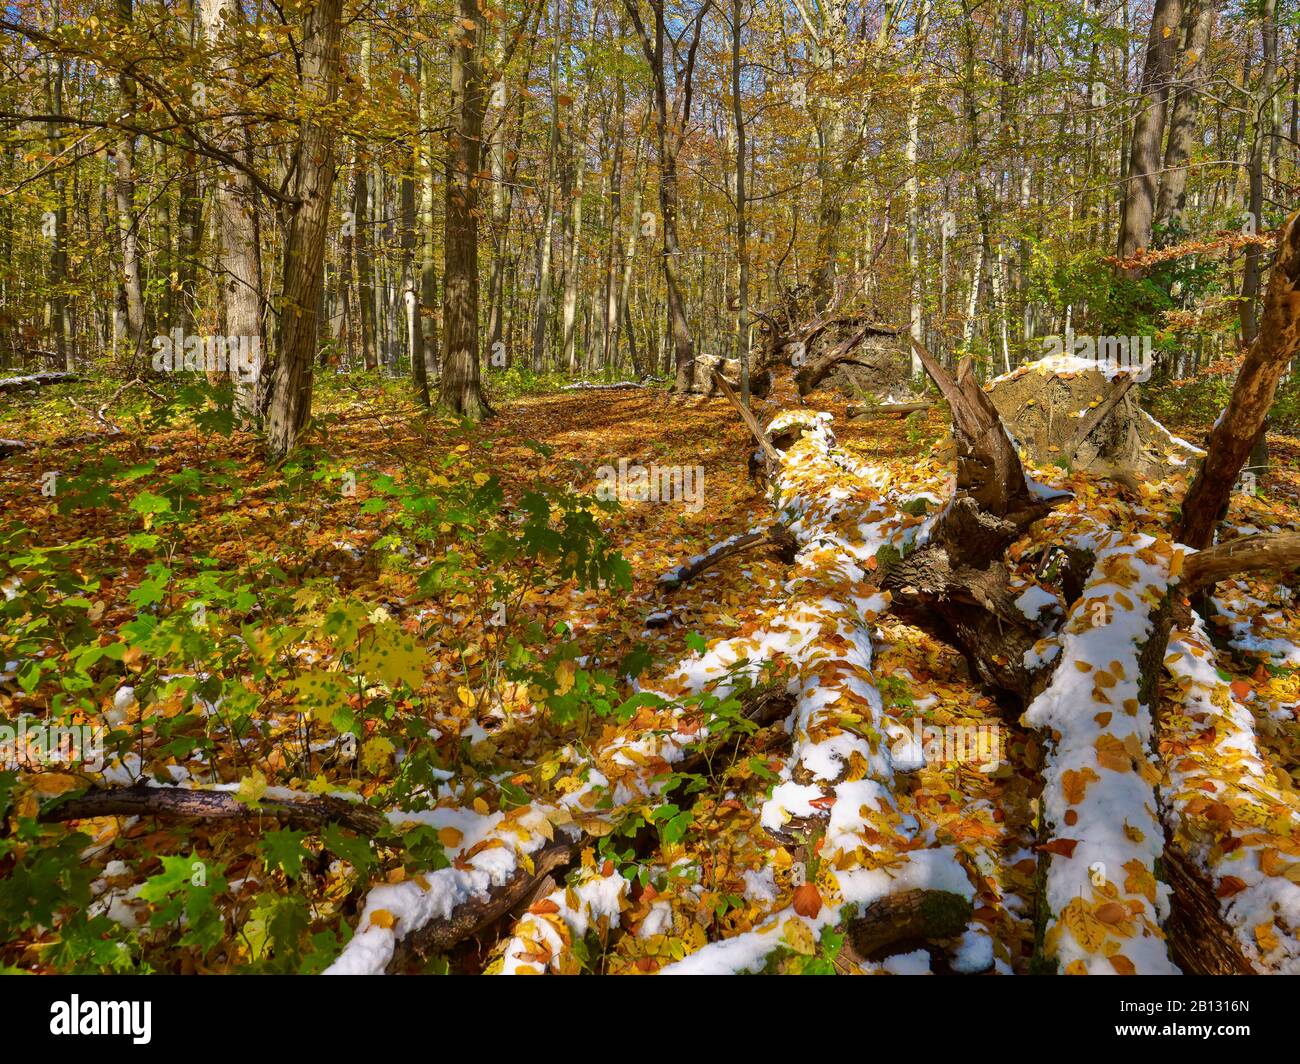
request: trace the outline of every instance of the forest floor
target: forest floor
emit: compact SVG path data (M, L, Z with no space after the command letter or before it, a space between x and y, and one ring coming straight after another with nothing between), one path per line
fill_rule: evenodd
M714 640L745 635L780 599L789 568L772 548L750 549L672 591L658 577L716 542L772 521L771 503L745 469L753 441L724 399L680 401L657 389L567 392L499 402L499 417L471 431L421 414L394 383L325 387L305 452L281 469L267 466L252 435L215 433L182 411L162 420L142 393L105 413L122 433L62 446L58 441L103 430L90 411L110 390L98 385L55 386L8 399L0 413L0 435L37 445L0 461L0 572L8 611L0 648L1 715L101 717L116 731L99 782L226 785L252 806L279 791L350 792L389 808L419 792L405 773L418 747L437 780L427 847L264 822L113 816L80 821L82 837L33 821L41 804L89 780L49 764L4 776L9 839L0 838L0 870L10 872L62 838L87 860L46 870L87 913L86 942L74 947L66 906L8 915L0 962L27 971L114 968L166 971L321 970L340 952L374 883L399 884L494 845L485 828L529 800L551 800L582 785L573 773L575 750L596 756L647 727L643 709L611 714L601 698L564 702L601 670L651 677ZM514 931L509 918L431 963L399 954L400 969L475 971L504 964L499 939L526 943L506 966L651 973L767 923L798 899L797 862L812 855L759 823L791 745L782 720L726 744L672 795L613 827L591 829L582 867L630 883L614 919L571 927L572 941ZM1031 953L1042 754L1034 733L972 681L961 654L885 612L877 622L873 671L886 713L902 726L962 726L988 738L997 757L936 758L906 780L904 815L921 814L973 877L975 927L949 954L911 950L879 962L846 962L834 926L816 940L793 933L759 965L778 970L1027 971ZM490 543L470 518L442 520L422 554L381 485L415 479L450 492L496 483L512 506L537 490L596 492L599 468L620 462L704 468L703 505L627 501L598 519L609 545L631 564L631 586L581 589L574 578L529 579L501 626L479 549ZM1300 607L1268 580L1240 579L1219 586L1219 666L1250 713L1279 785L1300 785ZM879 477L942 496L952 467L945 407L903 420L845 421L843 403L819 392L810 404L832 412L837 440ZM353 667L376 628L395 627L402 682L342 691L361 749L340 757L341 717L304 708L316 693L303 679ZM1141 499L1055 466L1033 474L1076 495L1051 520L1082 511L1113 527L1138 530L1166 519L1179 491L1143 484ZM1272 437L1273 465L1257 497L1236 496L1228 524L1265 530L1300 526L1300 438ZM508 634L540 630L553 643L563 621L572 645L541 680L551 711L538 710L536 689L502 679ZM422 561L453 551L476 573L436 588L421 582ZM187 617L199 603L202 644L162 630L166 617ZM1176 434L1201 442L1208 425L1169 425ZM107 960L96 942L126 943ZM435 730L411 739L418 721ZM185 883L200 864L204 882Z

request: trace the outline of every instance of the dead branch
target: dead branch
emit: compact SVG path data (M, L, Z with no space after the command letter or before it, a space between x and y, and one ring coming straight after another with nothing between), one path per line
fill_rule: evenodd
M292 825L315 826L325 823L339 823L367 836L378 834L385 822L384 817L370 806L324 795L304 795L292 798L263 798L254 805L242 801L233 792L181 787L162 787L138 784L125 788L96 788L76 797L50 803L40 811L38 819L45 824L112 816L145 816L250 821L266 818Z
M752 531L731 540L726 540L716 545L690 562L670 569L659 577L659 583L667 586L669 592L679 589L706 571L728 558L758 546L773 544L779 549L787 561L792 560L795 548L795 538L783 525L776 525L769 528Z
M1300 569L1300 533L1250 535L1208 548L1190 556L1184 564L1181 585L1187 594L1241 573L1269 570L1281 573L1289 573Z
M848 406L847 411L847 417L851 420L871 420L896 415L901 418L913 413L934 408L935 404L931 399L913 402L880 404L869 406Z

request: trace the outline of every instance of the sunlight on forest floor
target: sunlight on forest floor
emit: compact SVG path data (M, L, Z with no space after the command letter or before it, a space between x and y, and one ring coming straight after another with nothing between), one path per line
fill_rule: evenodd
M7 717L46 714L78 693L131 738L110 756L103 780L226 783L251 803L278 788L401 798L403 755L423 744L437 778L448 781L428 851L381 839L374 844L250 824L104 817L79 825L94 842L85 876L96 936L128 935L132 965L166 971L319 970L337 954L370 884L422 876L434 850L460 861L484 835L464 817L564 794L576 749L600 750L646 721L538 712L535 691L500 674L504 632L568 624L581 670L611 669L644 646L646 677L689 655L696 632L708 641L744 634L781 599L788 567L766 547L731 558L676 591L658 577L716 542L770 521L771 504L745 471L751 439L724 400L679 401L656 389L532 396L502 406L498 418L466 433L373 386L322 396L305 456L280 469L268 468L253 437L120 421L123 432L86 448L39 447L0 461L2 577L65 564L81 601L92 632L12 631L0 645L0 698ZM621 905L622 934L576 947L564 965L646 973L756 926L791 904L797 854L762 830L758 815L790 748L780 721L720 750L666 815L649 806L639 824L604 835L583 866L637 870L639 884ZM988 931L998 971L1025 971L1032 948L1036 809L1043 755L1033 735L972 682L961 654L888 615L880 621L873 671L889 716L995 736L997 766L943 758L907 778L900 800L931 822L977 883L973 920ZM479 589L421 589L422 555L394 528L375 475L481 485L496 476L509 505L541 487L595 493L599 467L632 464L704 468L702 506L694 513L682 501L628 502L599 522L632 569L631 591L579 590L574 580L550 580L525 590L502 627ZM1300 642L1300 612L1264 580L1239 578L1221 585L1217 634L1232 637L1238 652L1218 656L1279 778L1300 781L1300 679L1258 649ZM86 669L81 688L58 687L88 643L106 646L128 625L188 609L199 585L181 580L219 571L285 588L289 612L274 633L248 601L212 592L204 616L222 653L188 652L193 685L169 683L187 657L182 638L156 658L135 645ZM342 628L359 640L391 619L401 628L419 682L343 694L361 723L360 751L340 757L338 719L317 720L301 676L353 662ZM951 466L943 409L906 421L847 422L835 403L837 437L857 457L917 491L941 489ZM1034 475L1077 496L1046 520L1061 525L1084 513L1123 531L1155 527L1179 493L1143 484L1140 499L1124 499L1112 486L1052 467ZM1236 496L1228 525L1292 529L1300 516L1300 439L1279 438L1259 497ZM46 444L103 427L69 409L66 395L91 408L93 386L16 400L0 416L0 435ZM25 969L53 970L96 962L52 951L53 919L0 946L0 959ZM176 872L191 856L206 865L212 892L184 935L164 899L176 897ZM18 818L33 818L40 802L85 783L72 773L25 773L11 794ZM264 666L244 707L204 686L208 671L242 684L249 653ZM774 964L799 970L839 948L827 938L794 942ZM482 970L492 937L455 949L452 970ZM288 932L281 899L306 897ZM47 664L33 673L15 646L20 643ZM359 615L341 620L334 601L359 604ZM61 548L37 564L21 550ZM559 664L562 697L576 666ZM1196 441L1205 426L1169 426ZM428 738L410 740L416 722L434 727Z

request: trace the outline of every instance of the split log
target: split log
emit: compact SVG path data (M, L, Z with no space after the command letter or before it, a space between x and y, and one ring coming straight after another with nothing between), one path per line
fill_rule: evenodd
M147 816L247 821L255 821L265 818L300 827L312 827L327 823L338 823L367 836L373 836L382 829L386 820L381 813L364 803L355 803L326 795L304 795L292 797L264 797L254 805L242 801L231 791L138 784L125 788L95 788L79 796L54 801L42 808L37 819L45 824L112 816Z
M1229 404L1211 432L1206 448L1208 453L1186 495L1176 536L1177 540L1200 550L1212 544L1216 527L1224 513L1239 474L1253 448L1274 399L1279 381L1300 346L1300 212L1293 213L1281 229L1259 330L1239 372Z
M411 935L396 952L388 970L401 971L409 967L412 959L447 952L461 942L482 932L537 893L541 884L549 880L552 873L570 864L588 839L583 836L574 840L558 838L533 856L533 867L531 871L520 866L497 888L485 895L472 898L458 907L445 919L432 922Z
M1166 925L1172 957L1186 975L1249 975L1258 973L1242 953L1234 933L1223 918L1220 905L1209 882L1173 845L1166 845L1162 862L1164 877L1172 891L1170 916Z
M1041 688L1042 676L1024 665L1024 655L1041 636L1038 624L1025 616L1017 606L1003 557L1006 547L1049 510L1070 496L1065 493L1036 493L1027 482L1022 464L994 406L975 378L971 359L962 359L955 380L920 342L911 342L951 409L957 456L957 493L921 551L883 566L881 586L891 591L900 612L962 650L977 674L988 685L1027 701Z
M957 445L957 495L971 497L984 513L1006 520L1010 526L1007 543L1055 505L1069 497L1064 493L1048 496L1035 495L1027 482L1019 456L992 401L976 379L973 360L968 357L961 359L955 381L928 350L914 338L910 338L917 355L951 408L954 434Z

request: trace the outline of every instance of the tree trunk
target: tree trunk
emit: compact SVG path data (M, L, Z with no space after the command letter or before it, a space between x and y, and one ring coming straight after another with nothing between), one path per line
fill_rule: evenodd
M1119 258L1127 258L1150 246L1151 241L1166 112L1166 97L1172 73L1182 13L1182 0L1156 0L1147 46L1143 75L1131 137L1127 179L1118 245Z
M1225 510L1239 474L1254 445L1270 409L1280 379L1300 345L1300 213L1293 213L1281 229L1259 332L1242 365L1227 409L1220 415L1206 445L1207 454L1190 487L1183 504L1177 539L1187 545L1201 550L1213 544L1216 527Z
M1262 0L1260 7L1262 48L1262 68L1259 88L1253 104L1254 115L1249 174L1249 228L1253 233L1262 229L1262 215L1264 200L1264 174L1266 145L1275 133L1273 95L1277 77L1277 41L1276 0ZM1240 317L1243 341L1249 343L1254 341L1258 332L1258 323L1256 303L1261 283L1261 248L1257 243L1246 246L1240 306Z
M732 0L732 26L731 83L734 126L736 137L735 184L735 205L738 272L738 320L737 325L738 355L740 366L740 400L748 408L750 400L750 357L748 220L746 209L746 172L747 150L746 126L741 96L741 51L743 0Z
M492 413L481 393L478 333L479 295L478 258L478 185L485 103L480 47L483 20L476 0L456 0L460 29L451 46L451 126L446 164L444 254L444 356L439 404L456 415L476 421Z
M144 309L138 236L138 219L135 209L135 181L134 176L135 134L123 131L116 144L114 165L115 173L114 189L122 259L121 284L126 316L124 336L128 368L134 368L142 347L144 330ZM136 88L134 80L126 73L118 75L117 84L123 113L133 120L136 104ZM116 0L118 17L124 29L129 28L133 21L133 0Z
M232 363L229 368L235 399L235 409L242 418L252 420L258 411L258 392L262 370L259 251L254 221L256 208L254 187L247 175L233 168L218 179L216 189L219 224L218 231L217 274L224 307L224 331L228 340L237 339L240 351L257 352L248 365ZM241 11L235 0L199 0L204 38L210 53L220 54L237 27ZM218 145L248 165L252 160L246 149L246 141L237 119L227 118L221 124ZM223 72L237 64L217 62L209 73L214 86L223 86L223 109L237 109L237 88Z
M273 378L268 430L268 448L273 459L289 454L310 417L313 375L318 333L318 314L333 181L335 131L323 125L318 116L322 108L328 111L337 98L340 75L341 0L318 0L305 14L302 39L301 92L303 103L296 154L295 205L289 225L282 266L280 344Z
M1197 122L1201 97L1209 71L1206 55L1212 36L1216 13L1215 7L1217 0L1190 0L1184 16L1186 36L1182 60L1186 70L1179 79L1170 117L1168 142L1161 175L1156 213L1156 224L1168 228L1172 226L1181 230L1191 152L1197 136Z

